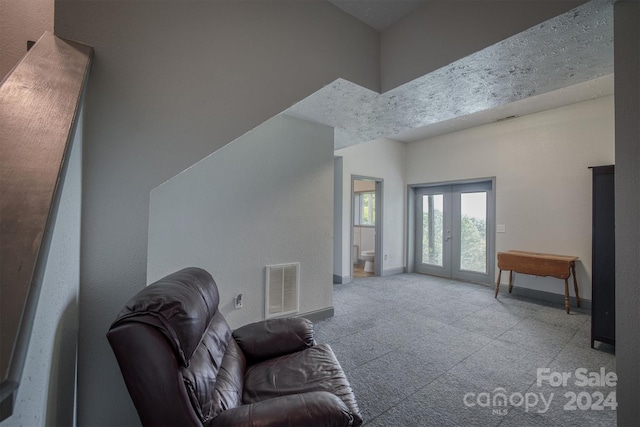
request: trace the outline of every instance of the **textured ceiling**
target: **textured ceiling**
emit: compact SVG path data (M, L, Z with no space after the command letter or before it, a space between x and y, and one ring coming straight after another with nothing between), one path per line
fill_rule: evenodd
M609 0L597 0L582 5L575 9L387 92L380 94L345 80L339 79L286 110L286 114L335 127L335 149L342 148L384 137L407 142L450 131L492 122L499 118L511 115L509 106L514 106L523 114L604 95L612 92L611 78L602 77L613 74L613 7ZM555 93L550 99L544 95Z

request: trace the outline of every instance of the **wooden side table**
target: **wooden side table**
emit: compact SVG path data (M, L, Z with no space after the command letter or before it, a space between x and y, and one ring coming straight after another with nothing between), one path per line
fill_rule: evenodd
M572 274L577 307L580 307L580 300L575 268L575 262L579 257L510 250L505 252L500 252L497 254L499 273L496 285L495 296L497 299L501 278L502 270L509 270L509 293L511 293L513 286L513 272L546 277L545 276L555 277L560 279L564 279L565 289L565 308L567 313L570 313L569 290L568 279Z

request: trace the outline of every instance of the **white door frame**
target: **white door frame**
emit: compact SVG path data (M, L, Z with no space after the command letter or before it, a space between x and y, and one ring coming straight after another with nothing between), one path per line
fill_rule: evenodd
M350 273L351 281L353 281L353 268L354 262L353 258L354 234L354 206L355 200L354 181L371 181L375 182L375 213L376 217L375 226L375 247L374 276L383 276L383 213L383 179L373 177L357 175L351 175L351 202L349 211L350 213L350 245L349 249L350 269Z

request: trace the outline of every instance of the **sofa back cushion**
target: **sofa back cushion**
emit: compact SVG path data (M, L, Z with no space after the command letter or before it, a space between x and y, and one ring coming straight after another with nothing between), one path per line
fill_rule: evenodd
M222 361L222 365L217 377L214 393L214 413L216 416L222 411L242 405L244 378L247 363L244 355L240 348L235 341L231 339L228 346Z
M242 397L243 376L246 364L244 357L235 342L231 337L231 330L222 315L218 312L213 318L202 339L192 356L187 367L182 367L182 373L189 397L195 410L202 422L206 423L219 414L223 410L240 405Z
M129 301L113 323L112 328L120 324L131 322L147 323L155 327L166 336L173 348L180 363L184 366L188 366L191 357L202 339L203 335L217 311L219 296L216 284L210 274L204 270L197 268L186 268L167 276L144 288Z

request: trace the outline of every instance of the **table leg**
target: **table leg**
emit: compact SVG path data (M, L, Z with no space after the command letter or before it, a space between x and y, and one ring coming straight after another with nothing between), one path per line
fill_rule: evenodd
M495 293L494 298L497 298L500 284L501 280L501 275L502 271L500 268L496 284Z
M508 290L510 294L512 292L513 284L513 272L514 271L510 270L509 277L509 286Z
M574 288L576 300L577 307L581 307L580 297L579 296L579 292L575 268L575 263L574 261L571 265L571 269L573 276Z
M565 305L566 313L569 314L570 312L570 304L569 295L568 278L566 278L565 281Z

